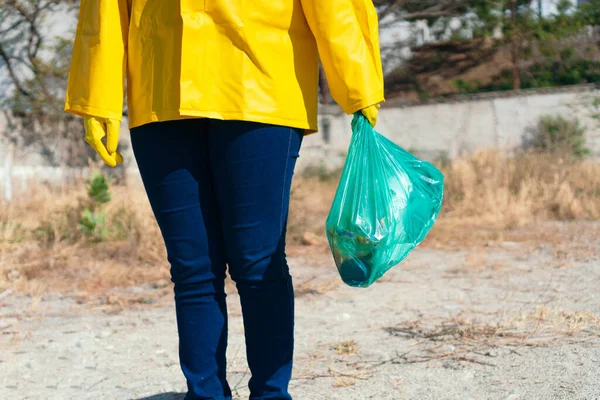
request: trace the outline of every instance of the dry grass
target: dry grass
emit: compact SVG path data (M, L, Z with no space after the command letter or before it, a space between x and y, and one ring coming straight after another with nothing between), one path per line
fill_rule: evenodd
M505 158L499 151L485 150L454 161L441 168L446 177L445 198L441 216L424 244L431 247L479 247L508 240L545 242L557 239L555 235L542 229L531 229L537 222L552 221L590 221L600 219L600 163L596 161L578 161L563 159L553 155L528 154ZM289 237L292 244L304 244L315 245L314 235L325 238L324 224L336 189L337 177L334 173L329 179L306 178L298 179L294 187Z
M382 363L416 363L444 359L489 364L484 357L496 357L498 350L513 352L522 347L546 347L569 343L578 343L600 338L600 317L588 312L549 308L541 304L534 311L508 316L501 313L497 315L480 315L465 313L443 320L421 320L407 321L385 329L390 335L414 340L409 351Z
M467 157L457 160L442 168L446 178L445 196L442 214L424 244L433 247L482 247L505 241L525 241L543 243L561 241L570 242L566 237L572 234L556 230L536 229L538 223L548 221L592 221L600 219L600 163L596 161L576 161L543 154L527 154L505 158L499 151L479 151Z
M506 228L522 226L536 219L589 220L600 218L600 163L591 161L585 162L570 161L551 155L529 154L506 158L496 151L480 151L466 158L455 161L443 170L446 176L446 188L444 210L447 217L475 217L486 223L498 224Z
M131 286L168 279L168 267L166 263L164 247L156 224L152 217L149 206L142 190L123 186L116 186L111 189L114 199L106 207L109 234L106 241L98 243L88 242L78 227L76 210L79 198L85 195L84 183L75 187L54 189L40 185L30 190L24 200L12 203L0 210L0 291L10 286L31 294L40 294L47 290L53 291L103 293L107 288Z
M312 277L303 281L299 282L295 282L294 287L294 293L297 298L309 295L319 295L327 293L339 286L339 280L324 280L317 276L312 276Z
M353 340L346 340L341 342L334 345L333 348L335 351L337 355L345 356L349 355L353 355L357 353L358 347L357 343Z
M78 198L85 195L85 184L53 190L43 185L34 186L27 194L11 204L0 207L0 291L12 286L33 295L47 291L84 291L98 294L112 287L137 285L168 279L168 270L163 243L142 188L137 185L112 187L113 199L106 207L108 224L106 241L91 244L80 232L76 223ZM600 162L572 162L545 155L528 155L506 158L496 151L483 151L455 161L442 168L446 176L446 192L443 213L424 245L438 247L487 246L504 240L544 242L566 237L564 233L530 229L534 222L552 220L594 220L600 218ZM324 232L324 225L336 188L337 176L328 177L298 177L293 188L289 232L290 254L303 253L297 249L310 248L312 253L328 252ZM322 293L327 287L313 288L309 281L300 288L300 293Z
M303 245L317 244L310 242L316 238L325 238L325 221L329 212L336 191L338 179L336 175L326 179L313 178L305 176L299 178L295 180L292 190L292 200L290 210L288 240L289 244L299 244Z

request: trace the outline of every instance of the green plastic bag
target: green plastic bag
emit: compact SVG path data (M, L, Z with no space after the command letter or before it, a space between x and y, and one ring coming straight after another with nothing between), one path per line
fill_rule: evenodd
M431 164L418 159L374 130L362 114L356 113L352 122L353 135L342 175L326 225L328 240L341 278L348 285L358 287L368 287L392 267L401 262L425 237L433 225L441 209L444 189L444 175Z

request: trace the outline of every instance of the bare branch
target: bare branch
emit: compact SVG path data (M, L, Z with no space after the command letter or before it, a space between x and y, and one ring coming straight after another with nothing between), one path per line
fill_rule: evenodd
M20 81L15 72L11 62L11 59L5 51L1 42L0 44L0 57L4 62L8 71L10 77L17 90L22 94L26 96L32 95L26 90L22 86Z

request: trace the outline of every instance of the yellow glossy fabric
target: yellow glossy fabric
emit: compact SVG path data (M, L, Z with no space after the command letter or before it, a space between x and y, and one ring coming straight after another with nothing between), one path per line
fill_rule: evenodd
M120 133L120 122L117 120L84 115L85 140L98 154L106 164L112 167L123 163L123 157L117 150ZM106 144L102 141L106 136Z
M362 113L367 119L372 126L375 127L377 123L378 119L380 105L376 104L363 109L362 108Z
M244 120L317 130L317 92L319 51L333 97L348 114L383 101L383 81L379 47L377 14L371 0L82 0L69 80L65 110L72 113L121 120L124 82L126 76L130 128L151 122L194 117Z

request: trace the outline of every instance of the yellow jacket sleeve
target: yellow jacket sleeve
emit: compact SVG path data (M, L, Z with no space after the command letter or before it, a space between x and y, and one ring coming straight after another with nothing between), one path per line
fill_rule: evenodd
M65 111L78 115L84 115L121 120L122 116L124 96L124 87L127 65L127 41L129 25L129 13L131 0L82 0L80 4L80 11L70 68L69 80L66 95Z
M326 74L332 96L345 112L350 114L367 107L384 101L384 94L383 75L381 62L377 13L373 4L372 0L301 0L304 12L312 32L316 39L320 57Z

